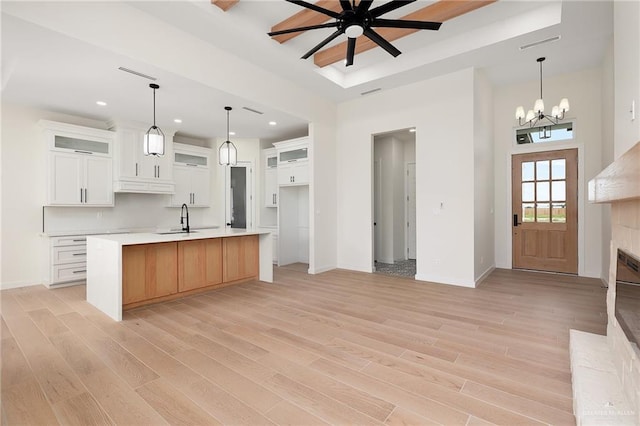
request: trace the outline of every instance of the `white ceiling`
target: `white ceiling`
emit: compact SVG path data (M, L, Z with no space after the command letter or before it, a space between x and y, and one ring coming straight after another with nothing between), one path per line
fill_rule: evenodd
M354 66L346 68L341 62L320 70L309 60L300 60L300 56L331 33L332 29L309 31L282 45L265 35L274 24L301 10L299 6L279 0L242 0L228 12L223 12L207 0L189 1L134 1L128 4L187 33L238 56L324 97L340 102L355 98L372 89L388 89L471 66L485 69L492 83L497 86L538 79L537 56L547 56L543 75L547 76L599 66L611 39L613 23L611 1L500 1L444 23L439 32L421 31L393 42L404 54L395 59L379 48L357 55ZM264 105L256 105L249 99L242 99L128 57L124 57L11 16L3 0L2 27L2 101L72 114L104 121L117 118L152 124L152 91L147 87L151 81L117 70L120 65L156 77L161 87L157 94L158 126L175 129L182 135L201 138L226 136L225 105L232 105L231 128L240 137L276 140L305 134L308 123ZM389 18L400 17L431 2L418 1L384 16ZM561 35L561 40L521 51L518 46ZM264 112L261 116L244 110L243 105ZM96 106L97 99L109 103L106 107ZM175 118L183 119L182 125L173 123ZM73 3L61 3L61 7L73 7ZM277 121L277 126L268 126L270 120ZM335 43L345 40L340 36Z

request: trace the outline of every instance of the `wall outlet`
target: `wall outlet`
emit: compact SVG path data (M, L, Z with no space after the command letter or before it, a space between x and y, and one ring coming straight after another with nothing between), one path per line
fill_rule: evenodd
M441 259L437 258L434 258L433 260L433 264L436 265L440 265L441 263Z
M98 211L96 215L97 220L101 220L103 215L102 211Z

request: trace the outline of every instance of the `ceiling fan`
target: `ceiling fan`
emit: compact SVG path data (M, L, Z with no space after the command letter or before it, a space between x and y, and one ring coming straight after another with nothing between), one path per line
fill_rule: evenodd
M389 19L382 19L380 16L411 3L417 0L393 0L371 9L373 0L360 0L356 6L356 0L339 0L343 9L340 13L300 0L285 0L300 6L313 10L336 19L334 22L324 24L301 27L269 32L269 36L273 36L316 29L336 27L336 31L305 54L301 59L307 59L319 50L343 33L348 37L346 60L346 66L353 65L357 37L364 35L396 58L401 52L385 39L372 29L376 27L383 27L424 30L438 30L442 23L438 22Z

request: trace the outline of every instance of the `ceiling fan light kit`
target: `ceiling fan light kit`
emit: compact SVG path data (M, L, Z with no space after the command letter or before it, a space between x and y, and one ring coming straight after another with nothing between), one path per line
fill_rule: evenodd
M569 102L567 98L562 98L559 105L553 107L550 115L544 113L544 104L542 92L542 64L546 58L542 56L536 60L540 65L540 98L535 101L533 109L529 110L525 113L523 106L516 107L515 117L518 121L520 127L527 124L532 127L540 126L540 139L547 139L551 137L551 129L549 124L545 124L545 120L553 125L557 124L564 119L566 113L570 108Z
M153 89L153 124L146 133L144 138L143 151L145 156L163 156L165 152L165 139L164 134L160 128L156 124L155 95L156 89L159 89L159 85L153 83L148 86Z
M302 59L307 59L339 36L345 34L348 40L345 64L349 66L353 64L355 54L357 38L363 35L395 57L402 53L384 38L375 32L373 28L380 27L425 30L439 30L441 22L383 19L379 16L412 3L417 0L393 0L371 9L370 8L374 0L360 0L356 5L356 0L340 0L340 4L343 10L339 13L302 0L286 0L286 1L328 16L335 19L334 22L269 32L268 35L272 37L279 35L324 28L337 28L334 32L302 56Z

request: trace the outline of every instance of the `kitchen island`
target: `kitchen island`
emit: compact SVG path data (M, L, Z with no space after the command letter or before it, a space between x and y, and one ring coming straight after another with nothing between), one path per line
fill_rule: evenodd
M272 245L271 233L267 231L250 231L242 229L195 230L189 233L141 233L97 235L87 236L87 301L116 321L122 321L122 310L144 305L177 298L219 287L257 279L266 282L273 282Z

